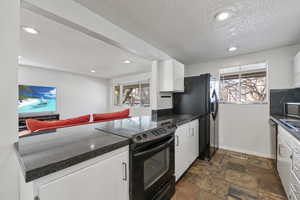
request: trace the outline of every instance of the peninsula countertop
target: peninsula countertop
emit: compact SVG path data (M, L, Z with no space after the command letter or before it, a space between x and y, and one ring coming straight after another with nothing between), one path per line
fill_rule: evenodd
M130 139L95 129L101 127L111 127L120 128L120 131L133 131L138 132L147 129L156 128L165 124L165 122L177 126L187 123L200 117L200 115L186 115L172 115L160 117L154 121L150 116L144 116L99 123L57 129L47 133L19 138L19 142L15 143L15 147L17 154L26 182L29 182L47 175L58 171L93 158L109 152L130 144Z
M95 124L91 124L87 125L84 125L58 129L44 134L30 136L19 138L19 142L14 144L17 154L26 182L34 180L74 165L101 155L125 146L129 144L129 140L125 138L100 131L95 129Z

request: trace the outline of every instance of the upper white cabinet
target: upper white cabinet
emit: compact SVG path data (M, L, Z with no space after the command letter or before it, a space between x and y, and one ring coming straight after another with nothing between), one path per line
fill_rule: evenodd
M300 87L300 52L297 52L299 53L295 56L294 61L294 86L296 87Z
M167 60L160 62L159 67L159 82L160 92L184 92L184 65L181 63L177 61L172 59L173 60Z

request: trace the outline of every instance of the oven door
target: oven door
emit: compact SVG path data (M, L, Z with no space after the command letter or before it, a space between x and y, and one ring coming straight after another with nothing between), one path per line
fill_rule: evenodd
M159 194L170 195L169 192L174 192L174 185L170 184L170 182L174 177L175 160L174 155L174 136L171 136L153 144L149 144L137 149L133 154L132 159L132 189L132 200L144 200L161 199L155 196L163 196Z

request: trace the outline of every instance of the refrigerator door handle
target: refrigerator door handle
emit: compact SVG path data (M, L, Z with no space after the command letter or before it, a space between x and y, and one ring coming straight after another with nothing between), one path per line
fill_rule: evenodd
M219 105L218 96L217 98L216 90L214 90L212 95L213 96L211 97L215 99L213 103L212 104L212 116L215 121L216 118L218 113Z

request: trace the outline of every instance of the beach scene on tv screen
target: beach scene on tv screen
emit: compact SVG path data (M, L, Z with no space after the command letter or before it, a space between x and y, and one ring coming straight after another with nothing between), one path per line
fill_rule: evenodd
M55 112L56 110L56 89L55 87L33 86L23 85L19 85L19 92L18 109L18 113L21 114L28 113L49 112Z

